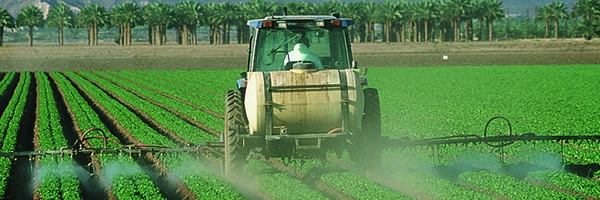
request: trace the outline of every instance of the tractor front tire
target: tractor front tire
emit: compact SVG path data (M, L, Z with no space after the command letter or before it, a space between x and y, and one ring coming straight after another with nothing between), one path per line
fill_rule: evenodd
M224 145L223 171L224 171L226 177L230 177L231 174L235 173L239 173L243 170L243 166L246 160L246 153L242 142L238 136L243 133L245 126L244 108L241 99L241 95L239 91L228 91L226 98L225 119L225 123L224 132L222 138Z

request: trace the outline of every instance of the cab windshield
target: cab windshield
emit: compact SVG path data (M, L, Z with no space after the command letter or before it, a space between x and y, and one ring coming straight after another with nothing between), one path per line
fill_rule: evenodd
M346 37L344 29L340 27L321 28L319 27L290 27L288 24L288 28L259 29L257 35L253 60L254 68L252 71L271 71L288 70L284 64L287 54L292 51L295 44L303 37L310 41L309 50L318 56L322 64L324 69L345 69L350 67L348 53L348 47L346 43Z

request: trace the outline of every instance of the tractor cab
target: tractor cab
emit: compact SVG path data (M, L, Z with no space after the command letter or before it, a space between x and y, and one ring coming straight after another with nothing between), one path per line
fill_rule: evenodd
M263 19L250 20L247 24L251 29L251 38L248 67L248 72L260 71L264 72L288 70L296 68L309 69L344 69L355 68L352 64L352 56L347 28L355 22L353 20L340 18L333 16L270 16ZM301 43L305 46L300 51L303 53L314 54L311 56L301 56L301 58L314 58L313 60L307 59L305 60L294 58L294 47Z

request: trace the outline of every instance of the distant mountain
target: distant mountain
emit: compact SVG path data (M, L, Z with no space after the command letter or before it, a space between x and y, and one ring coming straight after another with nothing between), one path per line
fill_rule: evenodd
M143 6L153 2L163 2L173 4L178 2L189 1L187 0L4 0L0 3L0 7L6 9L15 17L20 11L20 9L28 5L35 5L40 7L46 14L51 5L59 3L64 3L72 7L73 11L78 11L83 7L90 4L96 3L105 6L108 10L115 6L127 2L134 2L139 5ZM530 15L533 16L533 8L557 1L558 0L499 0L503 2L503 6L508 9L507 13L512 15L519 14L524 16L527 9L530 9ZM247 2L249 1L231 0L191 0L200 3L215 2ZM570 9L577 0L563 0L560 2L565 2ZM305 2L320 3L330 1L328 0L305 0ZM290 2L290 0L274 0L274 2ZM340 2L355 2L358 0L343 0ZM409 2L420 1L422 0L407 0ZM378 0L374 2L381 2L384 0ZM270 2L270 0L266 0L265 1Z

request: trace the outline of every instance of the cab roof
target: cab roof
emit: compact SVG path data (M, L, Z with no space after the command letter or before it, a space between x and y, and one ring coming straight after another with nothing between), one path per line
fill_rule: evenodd
M341 26L343 27L347 27L354 24L354 22L352 19L342 18L337 18L333 16L325 15L286 15L284 16L270 16L266 17L263 19L259 19L249 20L247 23L248 26L255 28L263 28L263 22L266 21L327 21L338 20L341 22Z

